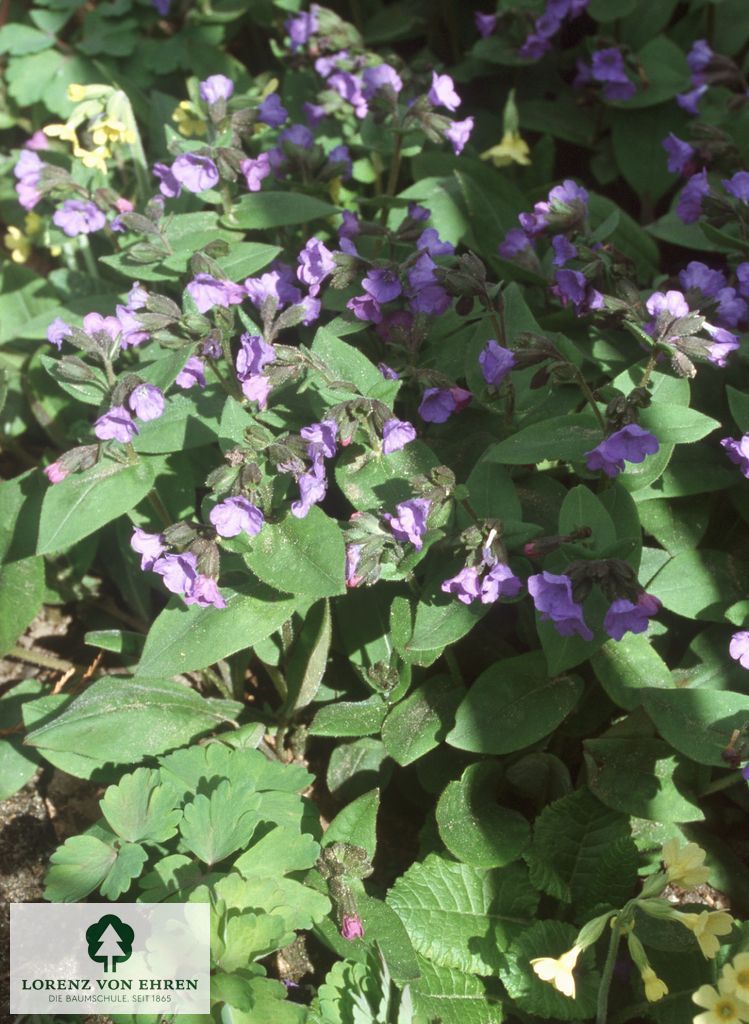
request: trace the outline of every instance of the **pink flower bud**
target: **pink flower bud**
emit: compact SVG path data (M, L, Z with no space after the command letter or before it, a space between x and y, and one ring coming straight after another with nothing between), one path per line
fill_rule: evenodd
M69 472L61 465L59 461L57 461L42 469L51 484L57 484L66 478Z
M347 940L352 940L364 937L364 929L360 918L358 914L351 915L346 913L343 917L341 927L341 936Z

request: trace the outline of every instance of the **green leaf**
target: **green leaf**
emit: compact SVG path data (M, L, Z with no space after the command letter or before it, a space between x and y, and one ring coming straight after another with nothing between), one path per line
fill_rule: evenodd
M233 719L240 709L240 705L225 701L209 701L185 686L168 680L139 678L131 679L105 677L98 680L66 707L60 715L29 733L25 742L43 752L84 752L92 770L108 763L122 764L136 762L148 755L159 754L178 746Z
M640 86L635 96L621 105L621 110L634 110L639 108L655 106L673 98L678 93L686 91L690 88L689 69L682 48L663 34L646 43L637 56L644 69L644 79L648 84L647 89Z
M726 385L726 393L731 413L740 431L743 432L749 431L749 394L738 390L729 385Z
M357 906L362 918L366 942L376 943L393 978L399 983L410 982L419 976L419 967L415 952L407 931L397 913L383 900L364 895L357 895Z
M66 119L74 106L66 97L67 87L72 83L86 84L102 80L94 64L72 51L66 53L53 49L46 49L39 52L9 57L6 72L8 91L21 107L29 107L41 101L53 113Z
M44 899L54 902L76 902L82 900L102 884L117 857L117 853L115 849L96 837L88 835L79 835L70 838L51 855L49 868L45 881Z
M683 502L653 499L639 502L638 509L643 529L654 537L663 548L673 555L696 548L706 531L710 516L709 504L702 502Z
M454 719L455 711L465 693L464 687L457 685L449 676L435 676L428 679L411 694L391 709L382 727L382 739L386 749L398 764L405 766L414 762L443 741Z
M175 835L182 815L181 810L177 808L178 794L170 785L160 783L160 774L153 769L140 768L121 779L117 786L109 786L101 802L101 810L109 825L117 835L129 842L142 842L163 843Z
M495 974L511 941L531 922L537 906L538 896L530 885L525 867L519 863L488 871L452 861L438 854L430 854L421 862L417 862L397 881L388 894L387 901L405 924L415 951L439 966L453 967L473 974Z
M451 597L440 593L433 596L429 601L418 601L412 635L403 652L404 659L420 664L431 664L442 653L443 649L458 640L471 630L488 611L488 605L465 605Z
M44 496L38 530L37 554L61 551L98 530L107 523L135 507L151 489L155 477L151 461L142 460L133 465L126 465L105 458L89 470L71 475L57 485L50 485Z
M502 1007L497 1002L495 996L489 994L485 985L480 978L452 968L437 965L419 956L418 960L421 976L411 987L415 1008L429 1021L438 1020L445 1024L500 1024L505 1018Z
M659 402L653 402L650 406L640 411L639 422L641 426L655 434L661 444L668 443L685 443L697 441L706 436L720 426L720 422L691 408L678 405L669 405Z
M195 448L215 442L220 432L219 424L226 401L226 393L218 387L210 385L196 395L172 394L167 399L163 415L157 419L141 424L139 436L133 441L133 446L138 453L155 454L165 454ZM175 368L171 384L186 360L184 355L179 367Z
M302 929L307 930L320 921L331 911L330 901L326 895L293 879L275 874L243 878L235 872L229 872L214 885L217 898L225 900L230 908L260 912L281 917L285 923L287 933Z
M558 921L538 920L512 943L499 970L500 978L509 995L520 1009L548 1021L579 1021L592 1019L595 1014L600 977L594 967L592 948L586 951L579 960L575 973L576 991L574 1000L558 992L552 986L535 975L530 960L547 957L556 958L573 946L577 932L572 925Z
M373 695L369 700L356 702L342 701L326 705L318 710L310 727L310 735L338 737L360 737L379 733L388 710L387 706L378 695Z
M592 18L599 22L610 22L630 14L637 4L638 0L590 0L588 7L588 12Z
M484 671L472 685L457 712L455 728L447 735L447 742L453 747L478 753L504 754L523 749L552 732L570 713L582 695L583 685L577 676L564 676L549 678L544 657L537 651L497 662Z
M227 780L223 780L213 789L209 796L200 793L184 807L184 816L179 826L184 845L204 863L211 866L218 863L243 846L247 846L260 818L258 812L260 801L254 790L240 786L234 786Z
M7 54L20 55L34 53L50 48L54 41L49 35L34 28L21 24L12 23L4 25L0 31L0 54Z
M233 868L246 878L258 878L264 876L273 876L306 870L314 866L320 852L320 846L310 835L296 832L286 827L276 826L262 836L259 840L253 841L247 850L241 854L233 864Z
M623 905L631 896L637 881L638 856L627 817L604 806L584 788L563 797L544 809L535 821L532 845L526 856L533 884L556 899L572 904L577 919L601 903L614 906Z
M601 440L601 429L592 413L584 413L557 417L531 424L490 448L485 458L508 465L522 465L550 460L569 461L581 461L586 452L595 447Z
M364 738L350 743L341 743L335 747L330 757L326 778L327 784L330 791L343 799L351 798L382 784L383 762L387 757L384 745L379 740Z
M303 519L290 514L278 524L266 523L258 536L253 539L249 551L243 556L250 569L264 582L280 591L318 598L345 593L345 549L342 532L336 522L315 505Z
M42 692L42 685L38 680L28 679L10 687L0 698L0 735L5 734L0 740L0 800L5 800L19 790L35 774L40 760L35 752L22 748L21 743L23 732L18 730L19 725L23 725L22 713L24 704L37 699Z
M227 972L232 972L245 968L251 962L269 954L283 945L287 932L284 920L278 916L248 912L232 916L226 921L215 957L217 968Z
M8 653L42 607L45 592L44 561L39 556L4 565L0 570L0 658Z
M347 843L363 848L372 860L376 854L376 824L380 801L380 789L375 789L350 802L337 814L325 832L323 845L326 846L333 842Z
M329 328L321 327L316 332L311 351L321 358L335 379L340 382L350 383L352 393L381 398L384 380L378 368L360 351L338 337Z
M576 486L569 491L561 507L559 517L559 534L570 534L582 527L587 527L593 532L590 537L578 542L565 545L565 549L580 556L599 556L615 543L617 536L614 522L602 503L587 486L581 484Z
M673 186L675 176L668 169L666 157L659 159L653 154L652 139L662 139L672 132L681 135L681 124L687 121L676 116L672 104L662 104L633 113L625 109L611 111L612 141L615 159L624 177L640 196L648 196L654 203ZM614 6L619 0L613 0Z
M628 633L619 641L609 640L590 657L591 666L603 688L614 703L628 711L642 704L643 690L653 687L668 690L675 686L669 668L652 646L647 636Z
M668 561L648 585L649 592L659 599L668 610L685 617L723 623L725 610L745 596L746 564L728 552L703 548L698 551L684 551Z
M449 783L440 797L436 809L436 818L440 836L450 852L464 863L480 868L502 867L518 859L530 840L530 828L525 818L517 812L497 805L495 794L502 772L497 765L485 762L468 766L460 780Z
M652 689L643 691L644 707L662 737L676 749L697 763L725 768L724 752L730 744L733 731L744 729L749 721L749 696L724 690L693 689L681 688L667 691Z
M302 629L293 646L286 674L286 680L288 691L286 702L287 713L306 707L312 702L317 694L327 666L332 634L332 626L329 603L326 599L313 605L305 618Z
M242 195L231 214L223 218L222 223L227 227L257 230L303 224L321 218L326 218L341 211L339 207L311 196L296 192L262 192Z
M357 510L364 511L386 508L392 509L396 504L413 496L412 488L409 482L411 477L428 473L440 463L433 450L417 439L399 451L386 455L356 452L352 446L337 461L335 473L336 481L346 497Z
M650 820L665 822L685 822L702 820L704 816L698 805L696 772L694 767L674 753L670 745L661 740L641 737L605 738L585 740L584 747L590 789L599 800L615 810Z
M130 889L133 880L139 876L147 859L147 854L141 845L130 843L122 843L117 850L116 857L100 887L101 895L110 900L116 900Z
M262 585L247 584L241 592L224 590L227 605L225 609L187 607L176 598L158 615L149 632L136 676L173 675L212 664L240 650L248 648L269 636L291 617L295 607L293 600L279 598L275 593Z
M255 242L241 242L233 241L229 251L226 255L219 257L216 261L228 279L236 282L255 275L273 261L283 251L278 246Z

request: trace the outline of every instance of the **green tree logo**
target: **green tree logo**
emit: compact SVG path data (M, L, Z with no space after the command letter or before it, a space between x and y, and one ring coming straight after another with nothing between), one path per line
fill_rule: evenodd
M118 917L112 914L106 914L88 928L86 932L86 939L88 946L88 955L92 961L104 964L105 973L109 972L116 973L117 963L122 963L128 960L132 953L132 946L134 938L134 932L132 928Z

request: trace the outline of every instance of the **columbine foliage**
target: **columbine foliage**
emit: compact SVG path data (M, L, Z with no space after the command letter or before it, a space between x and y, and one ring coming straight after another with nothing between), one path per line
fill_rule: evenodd
M133 0L91 6L40 2L0 27L7 86L0 96L6 174L0 331L0 411L8 476L0 485L0 651L44 670L0 693L0 796L9 796L48 765L102 786L101 820L59 847L46 874L49 900L198 900L212 904L213 1021L331 1024L499 1024L503 1019L608 1020L685 1021L749 1020L741 825L747 809L749 682L746 526L749 432L745 340L749 319L749 190L745 34L737 4L635 0L507 0L470 16L456 4L351 4L351 12L288 0L242 5ZM44 604L68 605L106 666L61 662L17 642Z

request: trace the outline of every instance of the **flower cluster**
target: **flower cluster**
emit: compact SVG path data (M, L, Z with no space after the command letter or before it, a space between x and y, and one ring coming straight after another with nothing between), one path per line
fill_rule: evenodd
M589 63L581 60L577 61L577 72L574 82L575 87L580 88L595 84L601 87L601 94L607 102L624 102L631 99L636 94L637 88L630 78L622 51L617 47L608 47L594 52Z

